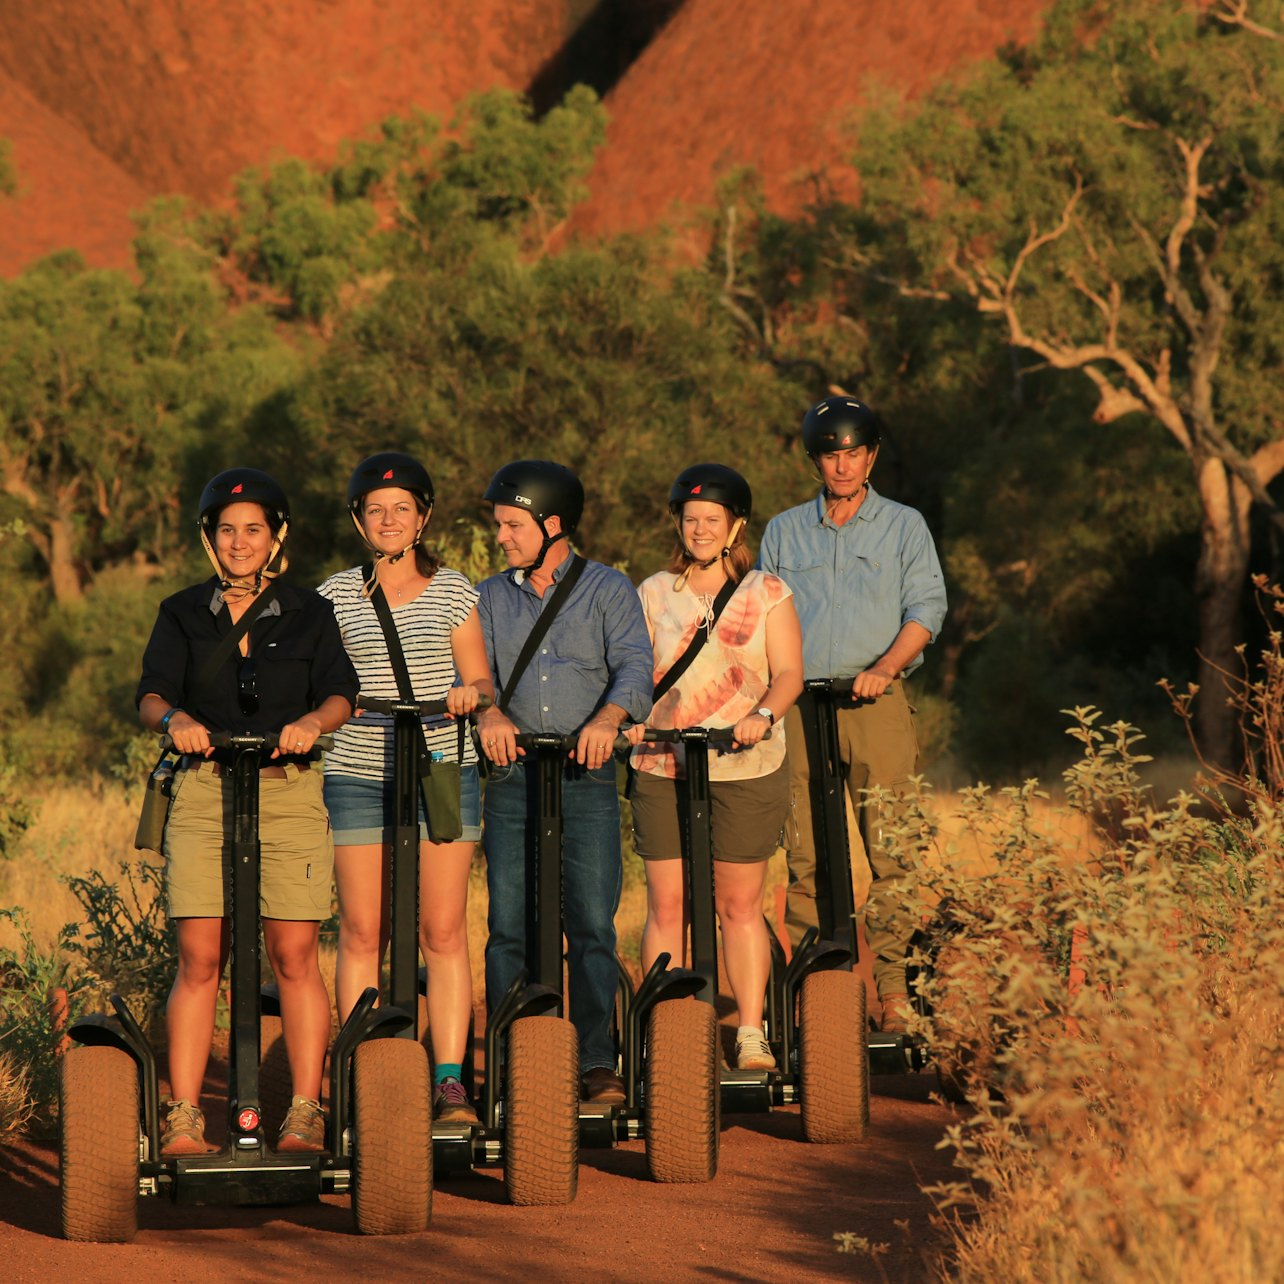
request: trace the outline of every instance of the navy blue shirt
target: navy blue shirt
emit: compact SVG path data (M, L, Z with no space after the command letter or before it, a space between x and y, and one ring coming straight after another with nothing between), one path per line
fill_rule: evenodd
M271 603L249 628L249 665L235 648L202 692L194 690L196 677L234 625L218 591L218 581L213 577L164 599L145 652L135 704L152 693L181 708L211 731L271 733L317 708L328 696L339 696L353 703L359 690L357 675L345 650L330 602L312 591L281 582ZM250 674L258 708L250 714L242 712L241 687Z

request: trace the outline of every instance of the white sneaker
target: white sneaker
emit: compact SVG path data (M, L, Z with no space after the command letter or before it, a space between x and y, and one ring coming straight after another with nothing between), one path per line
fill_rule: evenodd
M737 1068L744 1070L771 1070L776 1069L777 1063L761 1028L753 1027L741 1027L736 1039L736 1054Z

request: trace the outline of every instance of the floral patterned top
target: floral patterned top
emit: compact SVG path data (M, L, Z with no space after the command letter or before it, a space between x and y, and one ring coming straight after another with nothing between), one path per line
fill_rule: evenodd
M700 725L712 728L730 727L759 707L770 684L766 642L768 613L791 595L791 590L779 576L751 569L737 587L718 620L712 636L677 683L662 696L647 719L647 726L669 728ZM713 598L694 593L688 585L675 592L676 575L663 571L646 579L638 589L655 653L654 678L656 684L687 649L699 628L706 628ZM735 752L710 752L709 772L710 780L738 780L758 778L778 770L785 760L784 725L777 724L770 738ZM671 778L684 777L683 746L658 743L637 745L630 757L636 771Z

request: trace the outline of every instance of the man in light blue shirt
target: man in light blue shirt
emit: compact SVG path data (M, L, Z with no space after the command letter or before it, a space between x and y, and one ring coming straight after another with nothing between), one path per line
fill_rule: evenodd
M483 749L491 764L485 795L483 836L490 900L486 962L487 1002L493 1011L526 962L527 848L535 833L532 784L515 737L520 730L578 737L562 779L563 924L567 941L570 1017L579 1035L582 1098L601 1105L622 1104L626 1098L610 1028L617 984L615 918L622 882L619 807L613 749L621 722L643 722L652 707L653 653L638 593L624 574L588 560L524 671L514 674L515 664L533 628L577 560L567 542L580 520L584 502L583 487L572 472L550 461L519 461L497 471L484 497L493 503L498 540L511 568L480 583L478 607L490 666L500 700L477 720Z
M791 587L803 630L805 678L853 679L853 706L839 710L839 739L842 764L873 877L866 931L883 1008L882 1029L903 1033L908 1012L905 960L914 925L897 895L898 866L879 850L876 810L862 803L862 791L880 786L895 792L916 770L918 749L912 717L901 679L922 663L922 651L939 633L946 611L946 589L934 544L921 513L880 496L869 484L881 440L881 424L875 413L856 399L832 396L813 407L803 421L803 443L824 484L818 497L771 519L760 542L759 567L780 576ZM814 842L808 765L800 713L796 705L785 721L790 764L791 806L786 838L790 880L786 900L786 923L794 944L817 922Z

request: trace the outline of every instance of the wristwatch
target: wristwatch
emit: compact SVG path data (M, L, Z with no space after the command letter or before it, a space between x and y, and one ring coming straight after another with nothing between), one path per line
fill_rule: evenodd
M181 710L177 705L169 709L159 722L159 728L162 733L167 733L169 723L174 715Z
M770 726L774 726L775 720L775 716L770 708L763 706L754 711L759 716L765 717L768 721Z

